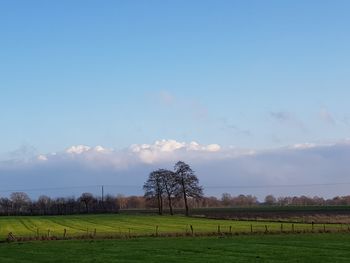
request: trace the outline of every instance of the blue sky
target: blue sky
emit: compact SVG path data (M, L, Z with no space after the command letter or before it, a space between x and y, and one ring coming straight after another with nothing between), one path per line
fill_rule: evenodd
M302 1L4 1L0 2L0 159L7 160L17 155L36 155L63 151L74 145L104 146L122 151L132 145L146 143L151 150L147 150L147 158L164 151L152 148L155 141L164 139L177 141L162 141L166 148L179 142L199 142L204 152L208 144L218 144L223 149L248 149L259 151L289 147L304 143L321 146L347 141L350 130L350 48L350 1L313 1ZM9 179L7 187L18 186ZM323 182L330 182L333 178L322 177ZM282 183L290 183L292 179L285 181L279 177Z
M56 151L75 144L102 145L122 148L134 143L148 143L161 138L258 148L313 141L342 139L348 137L350 112L348 108L350 59L350 20L348 13L350 6L348 1L117 1L49 1L2 1L0 11L0 71L1 77L0 116L2 152L14 150L24 144L32 145L42 152ZM333 123L321 117L325 114L334 119ZM276 119L275 113L287 120Z

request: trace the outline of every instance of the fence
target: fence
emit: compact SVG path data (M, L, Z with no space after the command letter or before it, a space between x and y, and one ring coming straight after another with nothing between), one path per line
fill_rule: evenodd
M224 226L219 224L210 231L197 230L195 225L186 225L183 231L170 231L166 230L162 231L162 228L158 225L154 225L154 232L140 232L139 229L131 228L119 228L109 232L103 231L99 232L97 228L76 232L70 232L66 229L60 232L49 229L44 230L38 228L35 234L23 235L18 235L14 232L9 232L7 235L2 241L12 242L21 241L46 240L58 240L81 239L125 239L143 237L190 237L219 236L226 237L237 235L255 235L278 234L294 234L331 233L350 233L350 225L339 224L304 224L292 223L290 224L283 223L279 224L247 224L238 228L234 228L234 226Z

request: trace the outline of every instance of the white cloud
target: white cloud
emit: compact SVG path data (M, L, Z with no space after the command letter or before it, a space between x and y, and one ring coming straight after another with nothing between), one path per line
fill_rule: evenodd
M171 152L182 148L186 146L186 144L185 143L181 143L174 140L160 140L162 141L157 141L153 144L144 144L138 145L136 144L131 146L130 149L134 152L138 153L143 151L162 152Z
M220 145L216 144L211 144L207 146L206 149L207 151L212 152L216 152L220 151L221 148Z
M36 158L40 161L47 161L48 160L47 156L43 155L40 155Z
M213 152L217 152L221 150L221 146L217 144L201 145L194 141L193 141L188 144L185 144L185 146L186 150L191 151L196 151Z
M159 140L151 144L135 144L124 150L109 149L102 146L90 147L91 146L81 145L71 146L63 152L54 155L50 154L46 155L41 154L37 156L37 160L44 161L70 160L72 157L75 161L86 162L90 166L97 166L101 165L106 166L110 165L116 168L123 168L140 163L150 164L179 159L191 159L202 158L206 155L213 157L213 154L220 153L222 149L220 145L214 144L203 145L193 141L189 143L183 142L179 142L175 140Z
M290 147L292 149L307 149L311 148L316 147L316 144L310 143L298 143L300 144L295 144Z
M73 154L81 154L90 150L91 148L91 147L83 145L79 145L75 146L72 146L66 150L66 153Z
M221 148L218 144L202 145L194 141L189 143L182 142L178 142L174 140L161 140L154 143L155 144L150 144L132 145L130 148L131 152L135 153L140 159L142 161L146 163L153 163L159 161L163 161L167 159L172 159L176 156L185 156L189 157L189 153L194 152L219 152Z
M96 152L103 153L107 153L111 152L111 149L108 149L103 147L99 145L95 147L92 149Z

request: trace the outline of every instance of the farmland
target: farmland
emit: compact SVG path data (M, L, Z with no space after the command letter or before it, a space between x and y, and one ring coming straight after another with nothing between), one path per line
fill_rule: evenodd
M0 243L0 262L108 262L188 262L310 262L349 262L350 254L350 234L333 234L279 235L256 235L252 236L242 235L223 238L214 237L184 238L142 238L123 240L103 240L61 241L49 242L51 241L16 243Z
M53 216L20 216L0 217L0 262L175 262L217 262L218 258L222 262L348 262L350 257L350 235L348 225L340 224L316 224L263 221L246 221L218 219L210 219L201 217L167 216L135 213L131 214L124 213L118 214ZM10 232L17 238L17 242L4 242ZM60 239L55 241L51 239Z
M240 233L263 232L324 232L329 231L336 232L349 230L348 225L334 224L318 224L296 223L285 223L262 221L254 221L220 220L197 217L171 216L163 216L136 214L132 215L126 214L103 214L101 215L80 215L58 216L30 216L8 217L0 217L0 240L4 240L10 232L17 237L43 237L48 236L62 238L64 234L66 238L71 238L86 235L97 237L118 237L168 235L187 235L192 234L192 229L194 235L231 234Z
M309 223L313 222L321 224L326 223L335 223L350 224L350 206L344 205L342 206L261 206L243 207L209 208L200 208L192 209L191 213L195 216L203 216L207 218L218 219L251 220L280 221L299 223ZM155 211L149 210L128 210L120 211L130 214L134 213L137 214L141 213L146 214L155 213ZM181 209L177 209L174 213L183 214L184 211Z
M313 222L321 224L326 223L335 223L350 224L350 206L287 206L283 207L277 206L261 206L259 207L248 207L226 208L195 209L193 213L203 215L208 218L246 220L256 220L279 221L305 223L311 223Z

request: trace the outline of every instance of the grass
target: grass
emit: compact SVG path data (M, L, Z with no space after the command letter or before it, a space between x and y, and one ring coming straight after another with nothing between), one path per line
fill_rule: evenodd
M28 242L24 243L0 243L0 262L4 263L13 262L19 263L24 262L123 262L127 263L144 262L170 262L210 262L309 262L350 262L350 234L334 234L276 235L235 236L227 238L208 237L204 238L141 238L125 240L101 240Z
M250 232L253 225L253 232L257 231L261 232L265 231L265 224L268 228L268 231L281 231L281 224L276 222L217 220L202 218L192 218L181 216L163 216L147 215L107 214L105 215L85 215L63 216L33 216L11 217L0 217L0 239L4 240L10 232L19 237L35 237L39 232L39 236L47 235L49 229L50 235L61 237L65 228L67 231L67 236L70 237L89 233L93 233L96 229L97 235L103 236L110 235L128 235L130 230L131 235L149 235L154 234L158 225L158 234L177 233L182 234L190 232L190 225L192 225L195 233L204 233L217 232L220 224L220 232L229 232L230 226L232 227L232 232ZM298 223L294 225L294 231L311 231L311 224ZM341 226L333 224L325 226L327 230L340 230ZM292 231L292 223L283 223L283 231ZM314 225L314 231L323 230L323 225ZM343 226L343 230L347 229L347 226Z

